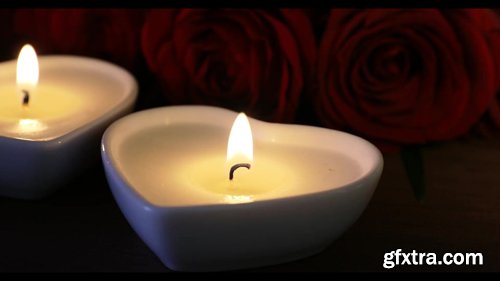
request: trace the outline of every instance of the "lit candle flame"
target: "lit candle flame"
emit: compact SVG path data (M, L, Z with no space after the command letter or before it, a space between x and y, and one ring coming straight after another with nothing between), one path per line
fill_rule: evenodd
M25 44L21 50L18 57L17 64L16 79L18 90L23 96L23 103L27 103L29 100L29 95L35 88L38 82L39 78L39 67L38 62L37 55L34 49L30 44Z
M229 136L227 150L227 156L226 161L229 163L251 163L253 160L253 143L252 134L250 126L248 119L244 113L240 113L234 122L231 130Z

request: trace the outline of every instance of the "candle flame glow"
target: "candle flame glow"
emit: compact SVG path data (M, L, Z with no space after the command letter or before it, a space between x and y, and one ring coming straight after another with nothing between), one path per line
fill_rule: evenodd
M253 202L254 201L253 196L247 195L226 195L224 198L223 202L231 204L236 204Z
M33 133L40 132L47 129L47 125L40 121L35 119L20 119L18 122L17 126L17 130L24 133Z
M25 90L30 90L37 85L39 77L39 67L38 62L37 55L34 49L30 44L25 44L21 50L18 57L17 64L16 81L18 86L22 88L25 87L24 91Z
M247 116L243 113L239 113L233 124L232 128L229 135L227 150L227 162L253 162L253 142L251 128Z

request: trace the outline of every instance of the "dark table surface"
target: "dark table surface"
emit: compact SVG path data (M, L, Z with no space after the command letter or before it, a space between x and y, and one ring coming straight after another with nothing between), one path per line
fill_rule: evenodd
M500 271L500 135L485 139L466 139L444 143L424 149L425 172L428 189L424 202L417 202L413 196L399 156L394 154L384 156L385 166L381 180L368 207L358 221L328 248L318 255L286 264L255 269L250 271L389 271L382 267L384 253L399 249L405 252L434 252L440 254L447 252L457 253L478 252L483 254L484 262L483 266L397 266L390 271ZM98 161L95 166L70 184L44 200L32 201L0 198L0 271L130 271L159 272L168 271L130 227L117 206L108 187L101 165Z

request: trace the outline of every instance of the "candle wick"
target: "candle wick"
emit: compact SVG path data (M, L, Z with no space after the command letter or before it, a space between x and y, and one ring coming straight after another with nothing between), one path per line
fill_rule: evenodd
M243 167L249 169L251 168L251 164L247 163L240 163L232 166L229 173L229 180L233 180L234 176L234 172L239 168Z
M22 92L24 94L23 101L23 106L27 106L29 104L30 96L29 91L23 89Z

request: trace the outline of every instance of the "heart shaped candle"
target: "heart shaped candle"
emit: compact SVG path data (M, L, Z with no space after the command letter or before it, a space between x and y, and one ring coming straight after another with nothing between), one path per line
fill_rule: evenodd
M173 106L142 111L127 116L113 123L104 134L102 142L102 156L109 184L116 201L132 227L168 268L180 271L208 271L240 269L275 264L295 260L317 253L325 248L358 218L368 203L380 177L383 167L383 159L379 151L370 143L358 137L343 132L307 126L268 123L249 118L250 129L243 128L236 139L228 142L228 137L238 113L219 108L204 106ZM253 139L248 140L248 134L253 134Z
M120 67L107 62L95 59L75 56L43 56L38 59L34 50L30 45L26 45L21 51L18 61L11 61L0 63L0 154L2 158L0 162L0 195L26 199L37 199L45 196L67 183L73 177L84 170L90 164L98 160L98 147L103 132L110 123L132 110L136 99L138 88L134 77Z

